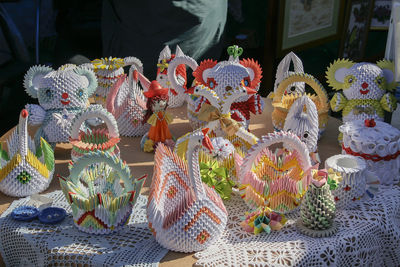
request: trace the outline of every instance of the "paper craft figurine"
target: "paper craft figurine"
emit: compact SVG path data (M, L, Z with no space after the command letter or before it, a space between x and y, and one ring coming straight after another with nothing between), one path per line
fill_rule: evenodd
M313 165L320 162L319 156L317 151L318 133L318 113L315 105L313 101L307 96L302 96L293 103L285 120L284 131L288 131L295 134L306 144L308 149L310 153L311 160Z
M71 206L74 223L78 229L90 234L107 234L118 231L124 227L128 222L131 214L147 175L137 179L131 175L129 166L118 157L110 155L108 152L99 151L86 154L80 158L70 166L70 174L68 178L60 177L60 185L66 199ZM123 188L120 183L121 179L124 184Z
M364 120L356 120L347 122L339 127L339 131L343 134L342 153L351 155L363 158L367 164L368 170L374 173L380 180L381 184L386 185L393 185L399 183L399 173L400 165L399 161L400 149L400 131L391 125L381 121L376 121L373 119L368 119Z
M245 218L240 224L245 231L254 233L256 235L262 232L266 232L268 235L272 231L278 231L283 227L287 220L284 215L276 212L267 207L261 207L253 211L245 213Z
M377 177L367 170L366 162L362 158L350 155L344 155L335 155L328 158L325 162L325 168L331 173L339 177L338 182L338 186L332 191L337 209L345 209L354 208L359 203L361 198L366 194L372 198L377 192L379 185L379 179Z
M243 51L242 48L235 46L228 47L229 60L219 62L212 60L205 60L198 65L196 61L192 58L187 56L180 56L173 60L174 64L170 63L168 69L168 76L173 88L184 91L184 87L180 85L175 70L180 64L188 65L193 71L193 75L195 78L195 82L194 86L203 86L215 92L221 100L231 95L237 87L245 87L257 91L261 82L262 72L261 68L257 62L252 59L238 60ZM258 94L252 95L244 95L231 103L229 110L233 119L241 123L247 129L250 118L250 113L257 114L261 114L264 107L264 103L262 99ZM188 117L193 129L197 129L206 125L207 121L202 120L199 116L200 110L204 104L208 104L207 99L201 96L193 95L187 99L188 103Z
M139 72L143 72L143 64L139 59L135 57L115 58L110 57L108 58L102 58L93 60L90 64L85 64L85 66L92 69L95 73L98 80L98 86L94 95L96 103L101 105L105 107L107 101L106 99L109 94L110 90L113 85L118 79L124 75L124 71L123 67L134 65Z
M268 97L273 98L280 83L285 79L291 74L296 73L304 73L303 64L301 60L295 53L290 52L282 59L277 68L275 81L274 86L274 92ZM304 82L295 82L287 87L284 92L284 94L303 94L305 91L305 86ZM290 71L291 64L293 65L295 71Z
M272 104L274 108L272 114L272 122L275 129L279 131L283 129L286 117L293 103L300 97L305 95L311 99L314 103L317 108L318 113L319 127L319 137L323 132L327 126L329 111L328 98L327 94L325 90L319 81L309 74L303 73L293 73L288 75L285 79L280 82L276 91L273 95L273 99ZM292 84L297 82L303 82L308 85L314 90L316 94L305 93L298 93L284 94L285 90Z
M160 84L164 88L169 88L168 97L169 95L168 106L171 108L179 107L183 105L187 96L181 88L176 88L172 87L167 74L169 62L177 56L183 56L184 54L177 44L175 54L171 54L171 49L167 46L161 51L158 59L157 68L157 75L156 79ZM179 65L176 69L176 76L180 85L185 89L187 80L186 76L186 69L185 65Z
M71 159L75 161L87 153L99 150L119 157L120 153L117 143L120 141L117 123L112 114L108 112L100 105L92 105L86 110L76 115L72 123L70 142L73 146L71 152ZM80 131L81 126L86 120L98 118L105 122L107 129L96 127L98 128L86 131L87 132Z
M397 101L391 92L395 89L396 83L394 80L394 66L392 62L385 60L378 61L376 65L371 63L355 63L346 59L339 59L330 65L326 73L327 83L335 90L343 90L343 94L339 92L334 95L330 102L331 109L336 112L342 111L343 122L347 122L362 119L373 119L383 121L384 117L384 111L393 112L397 106Z
M253 145L241 162L239 158L235 163L240 167L236 170L239 175L241 196L251 209L253 209L266 206L277 212L288 212L296 208L300 203L303 196L307 190L310 180L311 163L307 146L295 134L288 132L282 131L267 134L261 138L257 144ZM288 152L278 156L271 151L268 147L277 143L283 143L283 145L290 148Z
M144 87L148 90L144 92L145 97L147 97L147 101L146 105L147 109L143 119L143 123L147 123L151 125L149 130L147 134L142 137L141 143L141 147L143 151L148 152L152 152L159 143L163 143L170 147L174 147L175 143L172 138L168 125L173 121L172 116L166 111L168 100L168 88L162 88L160 84L156 81L149 82L141 73L138 73L139 79Z
M40 143L35 143L28 134L27 122L30 115L27 110L23 109L20 114L18 126L7 140L8 153L4 150L0 143L0 191L5 194L14 197L24 197L41 192L48 188L53 176L54 170L54 154L50 145L42 138L40 138Z
M329 183L330 179L329 174L327 170L312 170L313 175L311 181L311 183L306 194L303 199L300 208L300 214L301 218L297 221L297 228L302 233L314 237L327 237L332 235L338 231L338 224L334 221L336 208L334 198L330 191L336 187L336 183Z
M154 234L157 241L164 247L170 250L182 252L188 252L201 251L216 241L221 235L226 225L227 219L227 212L221 199L215 190L202 183L201 181L198 156L201 146L211 150L213 149L210 139L207 135L209 129L203 129L190 135L188 142L186 155L187 163L178 156L162 143L156 148L154 168L147 209L147 215L150 228Z
M138 76L138 69L134 64L130 68L128 77L124 74L114 83L107 98L107 110L114 115L118 125L119 131L121 136L142 136L148 132L150 125L143 121L147 109L146 104L147 99L144 95L139 83Z
M97 81L93 72L85 68L69 64L62 66L56 70L45 66L34 66L29 69L24 78L24 86L27 93L34 98L38 98L39 105L33 104L27 104L25 107L30 115L28 122L31 125L41 125L37 131L35 137L35 141L38 145L41 136L54 147L56 143L68 143L71 129L71 123L76 114L87 108L89 104L88 99L97 87Z

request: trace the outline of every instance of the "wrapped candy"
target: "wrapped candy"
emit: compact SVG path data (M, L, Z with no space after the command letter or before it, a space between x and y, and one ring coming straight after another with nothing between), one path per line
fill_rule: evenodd
M0 191L7 195L15 197L24 197L38 193L47 189L52 179L55 167L54 153L50 145L41 137L40 143L35 145L35 143L28 134L27 123L29 118L29 114L27 110L23 109L20 114L19 123L17 127L10 136L7 141L8 152L2 148L0 143Z
M207 135L209 129L203 129L190 134L188 141L186 153L187 163L167 147L163 144L158 145L155 155L155 162L147 209L147 215L150 227L158 243L170 250L182 252L192 252L202 250L209 246L219 238L224 230L227 220L227 212L223 203L219 195L213 189L202 183L200 175L200 170L198 156L202 146L210 150L214 150L210 139Z
M122 162L120 158L107 152L97 151L97 152L85 154L70 166L70 175L66 178L60 177L60 185L66 199L71 206L74 223L79 230L92 234L107 234L121 230L128 222L132 213L132 209L136 202L147 175L137 178L132 177L129 167L126 163ZM123 188L120 183L120 180L124 181Z

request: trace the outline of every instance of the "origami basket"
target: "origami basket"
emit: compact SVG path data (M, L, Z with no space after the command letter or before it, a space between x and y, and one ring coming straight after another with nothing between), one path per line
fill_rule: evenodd
M120 158L101 151L98 151L93 153L89 153L78 159L70 168L70 174L68 178L60 177L60 185L68 203L71 205L74 224L82 231L93 234L108 234L120 230L127 224L144 182L147 174L138 179L131 176L129 167L126 163L122 162ZM120 186L120 180L124 181L124 186Z
M200 131L192 134L188 142L187 151L187 155L188 161L186 162L162 143L158 145L155 155L155 162L152 183L150 187L149 203L147 209L147 214L150 228L153 232L158 243L169 250L184 252L190 252L203 250L217 240L221 235L225 227L227 220L227 212L221 199L214 189L209 187L201 181L198 155L201 145L206 144L210 150L211 141L205 132Z
M294 73L291 74L279 84L275 94L273 96L273 100L272 104L274 108L272 115L272 121L273 125L276 130L283 130L285 120L290 108L296 99L304 95L308 96L314 102L318 110L319 128L320 135L325 129L327 125L329 112L328 98L325 90L318 80L311 75L303 73ZM309 85L317 94L302 93L284 94L287 87L296 82L303 82Z
M48 188L53 176L54 170L54 153L50 145L41 137L40 144L36 147L34 142L28 134L27 123L29 114L27 110L23 109L20 115L18 127L13 132L7 141L8 153L3 149L0 142L0 191L5 194L14 197L24 197L41 192Z
M277 68L274 86L274 94L275 94L280 83L285 79L291 74L296 73L304 73L303 64L301 60L295 53L291 52L290 52L282 59ZM304 82L297 82L292 84L292 86L285 88L284 94L286 95L287 94L298 93L300 94L305 92L305 86ZM291 65L292 64L294 68L294 72L289 70Z
M386 185L393 185L399 183L399 176L400 134L400 130L384 122L377 121L373 120L358 120L347 122L339 127L339 131L343 134L342 153L351 155L363 158L366 161L368 170L375 174L380 180L381 184Z
M302 197L305 193L311 180L310 177L311 164L308 150L305 144L295 135L289 132L280 131L268 134L262 137L258 143L253 146L243 160L239 170L240 188L241 196L251 209L266 206L278 212L288 212L296 208L300 203ZM278 156L269 150L268 147L277 143L283 143L284 146L292 148L288 152Z
M130 67L128 78L124 73L115 83L114 83L107 98L107 110L114 115L118 125L119 131L121 136L142 136L148 132L150 125L143 121L145 111L147 110L146 105L147 98L143 95L143 91L139 85L137 76L139 71L135 65Z
M94 59L90 67L94 69L98 82L98 86L95 93L95 102L105 107L106 105L106 99L112 86L118 79L124 75L124 71L123 67L135 65L137 69L141 72L143 72L143 67L142 62L138 59L134 57L118 58L114 58L110 57L108 58Z
M73 161L75 161L87 153L98 150L109 153L118 157L119 157L120 151L117 144L120 141L117 123L113 115L99 105L94 105L89 107L86 111L82 112L75 117L72 123L70 142L73 146L71 152L71 157ZM99 118L103 120L107 126L107 129L99 128L84 132L79 130L81 126L87 119Z

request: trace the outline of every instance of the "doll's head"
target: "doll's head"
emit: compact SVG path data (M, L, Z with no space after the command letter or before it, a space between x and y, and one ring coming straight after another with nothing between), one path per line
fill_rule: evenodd
M45 110L54 109L85 108L88 103L88 99L93 93L97 87L97 80L94 73L90 70L83 67L78 67L72 64L66 64L55 70L49 67L39 65L31 67L25 75L24 80L24 87L29 95L34 98L38 98L39 103Z
M330 86L335 90L342 90L347 99L381 99L387 90L392 91L395 85L394 80L394 66L392 62L384 60L380 61L376 64L361 62L363 63L355 63L351 61L342 59L344 60L337 60L329 66L326 75L327 80Z
M147 97L147 101L146 106L147 110L143 120L143 122L147 122L147 120L152 114L156 112L163 111L167 108L169 96L168 95L168 90L167 88L163 88L157 81L152 81L148 87L147 88L146 83L142 83L147 90L143 94ZM139 79L141 79L140 77L139 75Z

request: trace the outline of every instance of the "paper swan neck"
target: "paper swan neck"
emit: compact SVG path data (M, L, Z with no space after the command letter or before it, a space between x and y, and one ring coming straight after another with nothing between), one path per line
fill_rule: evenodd
M29 115L27 110L23 109L21 112L19 120L18 130L19 138L19 148L21 156L26 156L28 151L28 132L27 125L28 117Z

